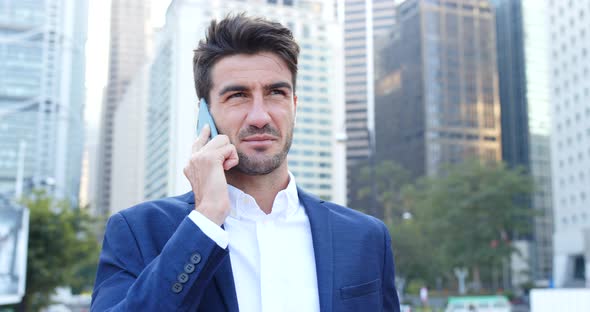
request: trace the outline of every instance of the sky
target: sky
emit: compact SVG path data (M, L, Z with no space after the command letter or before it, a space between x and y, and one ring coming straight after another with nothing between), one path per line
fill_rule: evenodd
M86 104L85 119L90 136L97 131L100 118L100 111L102 100L104 87L106 86L108 71L108 63L110 19L110 12L111 0L105 0L101 1L89 1L88 33L86 47ZM165 13L167 8L171 0L151 0L152 16L151 18L153 27L158 27L164 25Z

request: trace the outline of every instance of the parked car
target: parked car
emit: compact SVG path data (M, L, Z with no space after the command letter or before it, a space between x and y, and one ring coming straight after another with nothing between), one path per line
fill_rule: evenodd
M511 312L511 304L505 296L463 296L461 297L449 297L447 307L445 312Z

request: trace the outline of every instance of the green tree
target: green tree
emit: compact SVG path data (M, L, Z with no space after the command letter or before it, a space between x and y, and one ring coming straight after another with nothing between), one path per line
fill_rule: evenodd
M440 177L423 178L412 187L407 188L404 193L409 209L415 212L415 218L423 220L421 224L431 241L432 251L441 254L440 268L449 275L453 268L462 267L470 268L475 285L481 285L481 278L485 278L489 286L494 274L499 274L502 263L517 251L510 241L515 237L529 233L532 218L534 214L523 198L527 198L532 192L532 179L522 170L510 170L502 164L482 164L478 161L472 160L456 165L447 167Z
M372 187L376 187L377 203L383 211L384 222L389 223L396 219L400 219L405 211L402 204L401 191L404 186L412 181L408 171L392 161L382 161L373 168L366 166L360 168L359 180L364 186L357 191L357 198L370 202L373 195Z
M412 180L409 171L392 161L383 161L376 165L374 172L370 172L373 168L366 166L360 169L359 179L364 186L357 191L357 198L369 201L372 195L372 188L374 182L377 190L377 203L383 210L383 220L389 228L392 234L392 242L396 267L396 275L405 278L408 284L413 280L418 280L426 282L433 282L437 275L439 254L432 254L433 247L432 242L427 235L424 218L414 218L413 207L406 202L409 198L403 197L403 190L411 187Z
M71 286L74 293L90 290L94 281L99 251L99 245L96 239L97 222L88 214L87 209L72 207L65 202L58 202L42 191L35 191L24 199L21 203L30 209L29 237L27 263L27 276L25 296L21 307L26 311L37 311L51 303L50 297L58 286Z
M377 165L373 174L370 167L365 167L360 170L359 178L365 186L357 190L357 197L367 200L372 194L373 176L377 187L377 201L384 210L384 222L390 227L397 275L406 279L406 284L410 284L413 279L433 285L438 277L454 283L453 268L469 268L475 283L480 285L482 280L490 287L494 278L498 278L502 267L502 261L506 261L516 250L510 241L515 237L528 234L534 213L525 199L532 193L532 180L522 169L510 170L502 164L482 164L476 160L469 160L462 163L445 167L440 175L435 177L424 177L412 182L409 172L391 161L382 162Z

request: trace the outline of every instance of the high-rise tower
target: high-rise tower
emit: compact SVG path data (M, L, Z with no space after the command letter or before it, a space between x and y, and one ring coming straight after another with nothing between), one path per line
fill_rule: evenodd
M85 47L87 23L87 2L83 0L35 0L31 1L3 1L0 7L0 92L0 192L14 194L31 188L44 187L54 196L67 199L75 205L78 201L83 143L84 123L83 116L85 92L84 86L85 68Z
M487 0L453 0L441 1L407 0L397 7L396 28L377 50L375 96L376 152L378 160L391 159L408 169L414 177L439 174L443 164L460 162L473 156L491 162L501 161L501 132L495 40L495 23L493 10Z
M106 91L101 114L99 146L99 154L97 168L96 195L96 210L98 214L105 214L110 209L112 182L114 136L118 135L114 132L115 126L115 116L118 104L122 99L130 83L147 61L148 39L150 28L150 1L136 0L112 0L111 7L110 47L109 52L109 70Z

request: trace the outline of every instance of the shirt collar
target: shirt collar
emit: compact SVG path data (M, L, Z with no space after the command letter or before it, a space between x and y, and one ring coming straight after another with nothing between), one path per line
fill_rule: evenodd
M231 207L230 216L236 219L246 219L254 221L284 219L296 212L300 205L296 184L293 174L289 171L289 182L286 188L278 192L273 203L272 211L268 215L262 211L252 196L233 186L228 184L228 193Z

